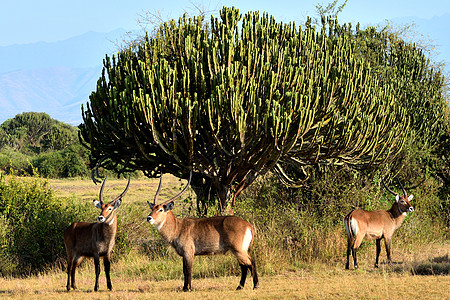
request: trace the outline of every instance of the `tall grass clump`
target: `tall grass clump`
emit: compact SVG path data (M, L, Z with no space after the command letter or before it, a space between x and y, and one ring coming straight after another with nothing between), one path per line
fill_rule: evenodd
M334 263L343 262L346 246L346 237L343 218L356 207L368 210L389 209L396 199L382 187L379 170L365 173L337 167L333 172L313 173L314 177L301 189L290 189L279 183L271 173L251 186L241 195L242 199L235 212L255 225L257 231L255 248L258 264L264 268L263 272L272 273L306 266L311 262ZM394 236L394 249L410 249L417 245L433 242L444 242L448 236L448 229L444 225L446 201L439 198L440 183L428 176L425 181L407 194L414 194L413 204L416 210L409 214ZM374 243L366 240L361 247L361 252L375 252ZM391 188L401 193L401 189L395 185L393 180Z
M82 204L78 204L70 199L60 199L55 196L47 181L37 177L29 178L20 178L13 176L1 176L0 181L0 272L3 276L12 276L32 274L41 271L57 262L58 258L65 255L62 232L72 222L81 218L87 213Z

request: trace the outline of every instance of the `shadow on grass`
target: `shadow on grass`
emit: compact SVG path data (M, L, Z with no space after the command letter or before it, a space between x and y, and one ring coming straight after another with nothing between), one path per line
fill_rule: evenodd
M413 263L409 266L411 274L414 275L450 275L450 262L448 254L447 254L443 256L436 257L432 259L425 261ZM405 268L399 266L394 268L394 272L401 273L405 272Z

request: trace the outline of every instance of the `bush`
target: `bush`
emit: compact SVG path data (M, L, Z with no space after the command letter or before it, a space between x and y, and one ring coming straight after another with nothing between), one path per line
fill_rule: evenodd
M86 164L87 158L87 150L78 144L79 145L73 145L64 150L53 152L47 152L39 155L32 160L32 165L28 169L28 174L33 174L32 168L35 168L40 175L46 178L65 178L70 177L85 176L89 174L88 168Z
M271 265L281 269L293 267L299 264L315 261L326 262L341 262L346 248L346 236L343 221L344 217L355 208L362 208L368 210L389 209L395 198L382 187L379 171L373 169L371 173L358 172L342 168L322 173L316 172L307 185L299 189L290 189L278 182L274 175L269 174L259 180L242 193L236 207L236 213L255 225L257 238L255 246L260 264L266 267L265 273L271 273ZM427 177L426 181L407 194L413 193L415 197L413 203L415 211L408 216L395 234L395 247L406 247L412 243L422 244L446 239L450 232L444 223L448 218L448 193L444 199L438 198L439 184L431 177ZM390 188L401 193L401 188L393 184ZM371 247L368 251L374 251Z
M83 205L73 203L70 199L62 201L54 196L54 192L50 188L47 181L37 178L29 178L20 180L12 176L7 178L3 177L0 180L0 259L0 274L5 275L23 275L37 272L56 262L58 258L65 256L65 252L62 233L64 229L76 220L85 219L86 209Z
M7 174L22 175L28 174L28 171L30 164L32 158L29 156L21 153L9 147L4 147L0 153L0 170Z

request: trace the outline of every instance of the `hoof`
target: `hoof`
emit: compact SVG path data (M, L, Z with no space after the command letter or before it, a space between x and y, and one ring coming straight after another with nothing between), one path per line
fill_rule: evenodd
M243 286L239 285L236 289L236 290L240 290L244 288Z

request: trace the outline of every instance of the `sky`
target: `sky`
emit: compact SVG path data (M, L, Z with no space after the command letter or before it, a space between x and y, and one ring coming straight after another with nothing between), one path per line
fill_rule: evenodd
M243 12L251 10L265 11L274 16L277 21L295 21L299 24L303 22L307 16L316 16L316 5L320 3L324 6L331 1L311 0L248 0L244 1L208 0L128 0L124 1L116 0L11 0L0 0L0 46L41 42L53 42L67 39L90 31L103 32L109 32L121 28L132 31L139 28L137 19L146 12L159 12L165 19L178 18L184 11L193 12L196 6L216 14L222 6L235 6ZM341 22L359 22L363 25L376 24L387 20L412 16L427 19L445 14L450 12L450 0L349 0L339 18Z

